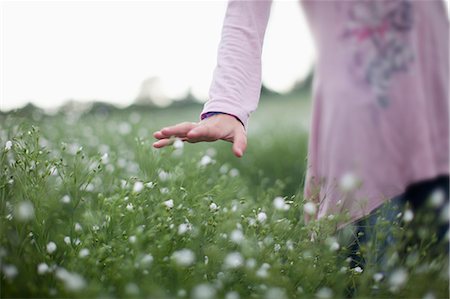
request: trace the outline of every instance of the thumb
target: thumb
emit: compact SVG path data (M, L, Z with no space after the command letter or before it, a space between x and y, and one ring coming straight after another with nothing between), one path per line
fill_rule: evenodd
M236 130L236 132L233 141L233 147L232 149L234 154L238 157L242 157L246 149L247 145L247 138L245 133L241 130Z

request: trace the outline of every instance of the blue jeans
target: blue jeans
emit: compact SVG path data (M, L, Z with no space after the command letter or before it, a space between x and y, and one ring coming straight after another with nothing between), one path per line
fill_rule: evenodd
M435 250L448 253L448 240L443 242L444 238L449 228L448 217L446 221L438 221L442 213L444 207L449 201L449 175L444 175L435 178L410 185L404 193L390 200L382 205L367 216L351 224L353 233L347 246L348 250L348 258L350 258L350 267L354 268L358 266L363 269L367 264L373 265L377 267L379 271L386 272L389 265L388 261L390 249L396 249L398 254L398 245L402 240L402 244L413 244L421 238L420 235L409 235L406 241L399 227L406 225L411 226L411 231L420 231L420 227L424 226L436 232L437 242L438 246L434 247ZM440 205L433 206L429 204L429 199L433 192L438 189L442 189L444 196L444 202ZM413 213L413 219L405 225L404 213L407 206Z

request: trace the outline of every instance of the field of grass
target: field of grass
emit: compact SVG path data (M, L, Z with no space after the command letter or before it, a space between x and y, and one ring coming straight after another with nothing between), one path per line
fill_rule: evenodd
M448 256L444 254L429 255L428 249L434 245L433 240L409 246L402 256L392 250L389 273L381 273L376 264L367 264L365 268L351 268L345 254L346 246L333 236L333 218L304 224L303 215L303 182L305 173L310 105L305 99L281 97L263 101L250 121L248 152L241 160L231 154L231 144L224 142L185 145L179 148L152 149L152 131L180 121L198 119L199 107L145 112L140 111L93 115L72 114L49 116L35 115L29 118L6 115L0 120L0 219L1 297L154 298L268 298L344 298L352 288L354 298L380 297L389 298L448 298ZM397 227L398 233L407 233L407 228Z

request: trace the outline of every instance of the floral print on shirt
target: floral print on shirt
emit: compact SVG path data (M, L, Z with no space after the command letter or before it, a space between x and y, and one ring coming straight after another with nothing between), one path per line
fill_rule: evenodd
M360 1L350 1L347 17L348 21L344 30L342 37L346 40L352 41L353 48L350 67L350 71L358 81L370 88L379 105L383 107L389 107L388 91L394 77L403 72L407 71L414 58L413 52L410 46L409 35L414 25L413 10L413 4L407 0L377 1Z

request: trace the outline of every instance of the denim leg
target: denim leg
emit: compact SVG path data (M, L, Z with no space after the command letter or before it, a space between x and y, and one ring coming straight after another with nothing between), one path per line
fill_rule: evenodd
M399 221L397 215L403 211L405 206L405 201L403 195L400 195L383 204L367 216L357 221L354 225L354 240L350 247L350 256L351 260L350 265L353 268L358 266L363 268L368 264L377 265L382 272L386 272L388 258L387 254L389 249L397 244L395 233L395 227Z

